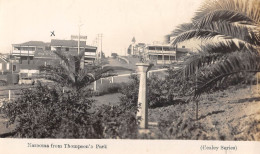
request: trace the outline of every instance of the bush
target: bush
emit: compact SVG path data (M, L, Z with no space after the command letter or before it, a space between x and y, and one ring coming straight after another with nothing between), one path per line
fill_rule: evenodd
M103 84L99 87L98 94L98 95L102 95L116 93L120 92L122 88L122 84L116 83L106 83L108 84Z
M152 75L147 81L147 100L149 108L151 108L162 107L162 106L174 103L174 97L170 90L168 90L169 86L165 80L159 78L158 76ZM138 97L139 85L139 80L137 76L135 75L131 75L133 76L130 76L131 81L122 87L121 92L121 93L125 96L121 97L121 102L128 102L130 103L125 105L128 105L137 106Z
M40 84L33 90L26 89L22 91L22 96L13 102L9 103L4 106L4 110L9 119L9 124L17 123L16 131L16 137L29 138L98 138L102 135L94 129L96 122L92 116L90 111L91 107L93 101L88 99L87 96L82 93L76 93L72 91L64 94L60 91L54 88L51 88Z
M114 106L108 105L104 105L100 106L95 114L95 118L96 116L98 120L99 118L99 122L102 126L102 133L104 138L119 138L123 139L128 138L137 138L138 120L137 118L136 120L136 111L132 110L128 110L128 108L124 106L122 105L123 104Z
M32 90L27 89L23 91L21 97L12 102L4 104L4 113L9 119L8 125L16 123L15 137L26 138L129 138L134 137L137 129L137 121L135 117L135 113L126 109L123 105L113 106L105 105L97 107L93 106L94 101L89 99L89 91L81 91L80 93L73 91L69 91L64 93L56 87L49 87L39 84Z

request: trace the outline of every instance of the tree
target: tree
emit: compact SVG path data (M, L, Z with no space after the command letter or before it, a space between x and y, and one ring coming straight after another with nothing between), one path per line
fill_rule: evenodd
M77 91L78 92L95 81L103 77L108 76L109 76L109 72L113 70L110 68L102 68L99 66L86 66L83 70L80 66L80 62L81 60L84 56L84 51L75 56L73 55L67 55L63 53L60 51L56 51L54 52L61 60L61 64L54 66L49 65L47 66L42 66L41 65L40 70L46 72L46 78L62 85L73 89Z
M181 42L192 39L200 39L203 44L195 55L190 56L183 68L183 76L188 77L192 77L196 79L193 90L197 98L202 92L206 92L233 75L245 72L251 72L255 73L260 71L260 49L259 51L260 43L260 0L206 0L199 10L198 10L193 18L191 23L186 23L179 26L169 35L167 36L168 38L173 37L170 44L175 45Z
M218 85L227 81L227 79L236 74L246 74L249 72L254 73L260 71L260 53L259 49L260 43L260 0L205 0L204 4L201 7L196 13L191 23L185 23L176 28L171 34L167 36L170 41L170 37L175 37L171 41L172 46L177 44L177 43L192 39L201 39L201 45L197 54L191 56L186 62L180 74L185 78L189 78L193 81L192 88L193 98L197 98L204 92L208 92ZM196 119L198 119L198 101L196 101Z

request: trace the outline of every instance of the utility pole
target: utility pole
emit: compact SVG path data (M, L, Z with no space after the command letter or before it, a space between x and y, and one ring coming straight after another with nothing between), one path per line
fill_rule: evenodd
M80 27L84 24L79 24L78 27L79 32L78 35L78 56L80 52Z
M100 52L100 62L102 58L102 40L103 34L101 33L102 34L98 34L98 39L100 39L101 46L99 47L101 47Z

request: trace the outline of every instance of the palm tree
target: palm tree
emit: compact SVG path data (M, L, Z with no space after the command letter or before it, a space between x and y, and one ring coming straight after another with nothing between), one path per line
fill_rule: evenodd
M200 48L197 53L189 57L184 66L181 75L185 77L193 78L194 84L192 90L193 95L196 102L196 119L198 119L198 102L195 98L199 97L204 92L208 92L217 85L223 83L235 74L239 74L247 72L255 73L260 71L260 4L260 0L206 0L204 2L193 18L191 23L187 23L180 25L169 35L167 37L170 41L172 45L188 40L195 39L199 39L203 44L201 42ZM169 37L173 37L172 41Z
M84 69L80 67L81 60L84 56L84 52L80 52L77 56L71 55L67 55L63 53L60 51L56 51L54 52L61 60L61 64L54 66L49 65L40 67L40 70L46 72L46 78L62 85L63 86L71 88L75 90L78 92L95 81L103 77L106 77L110 75L108 73L113 69L107 68L102 68L98 66L85 67Z
M185 76L196 76L197 80L194 89L195 97L197 97L203 92L208 91L221 81L223 81L234 74L237 74L243 72L259 72L260 70L260 18L260 0L206 0L199 10L196 13L191 23L186 23L179 26L168 36L168 38L173 37L170 44L175 45L181 42L192 39L200 39L203 43L197 53L189 58L184 65L183 70Z

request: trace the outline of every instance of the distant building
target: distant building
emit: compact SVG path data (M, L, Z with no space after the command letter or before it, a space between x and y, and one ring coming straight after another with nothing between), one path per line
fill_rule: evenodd
M60 40L52 39L51 42L51 50L54 51L61 51L67 54L76 55L78 54L78 41L72 40ZM85 64L88 63L94 63L94 62L96 59L97 55L96 50L97 52L97 47L91 46L86 45L86 41L80 41L80 52L83 51L85 52L84 59Z
M145 53L146 57L149 61L151 61L156 64L170 64L179 60L180 60L180 58L186 55L189 51L189 49L185 48L178 48L174 47L171 45L155 44L157 45L147 45L145 49Z
M11 68L15 69L14 70L19 72L20 69L38 70L39 66L46 65L53 65L59 63L60 59L58 58L54 52L55 51L61 51L68 54L74 55L78 54L78 41L72 40L59 40L53 39L50 43L46 43L41 41L31 41L19 44L13 44L12 46L12 50L10 56L11 64L12 64ZM86 45L86 41L80 41L80 51L84 51L85 52L84 59L85 64L89 63L93 63L96 59L96 47Z
M132 42L129 46L127 52L128 50L128 53L129 55L140 56L144 53L144 51L146 44L144 43L136 43L136 41L135 37L133 37Z
M55 54L52 52L51 51L50 43L46 43L41 41L30 41L28 42L27 42L19 44L13 44L12 46L12 50L10 55L10 59L12 66L13 73L14 72L19 72L21 68L22 69L36 70L39 66L49 64L54 64L58 59L55 60Z
M30 41L28 42L27 42L19 44L13 44L12 46L11 59L18 59L20 64L34 64L34 62L35 54L40 53L38 52L42 53L46 51L50 51L50 43L46 43L41 41Z
M176 60L177 59L176 54L176 49L173 47L169 45L147 45L145 49L145 51L147 58L151 61L156 64L169 64Z

